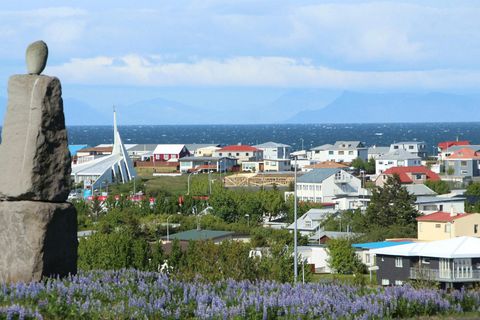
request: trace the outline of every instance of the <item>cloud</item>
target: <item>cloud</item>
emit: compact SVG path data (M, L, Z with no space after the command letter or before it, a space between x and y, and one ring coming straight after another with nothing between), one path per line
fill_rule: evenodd
M445 69L429 70L379 71L366 71L342 70L315 64L310 60L285 57L263 57L243 56L220 60L208 59L200 59L187 62L168 62L161 56L143 56L134 54L117 57L108 57L104 56L82 59L74 59L64 64L48 67L46 72L60 77L64 82L78 84L153 86L254 86L277 87L312 87L346 89L346 88L371 89L376 88L381 89L418 88L431 89L460 88L480 88L480 71Z

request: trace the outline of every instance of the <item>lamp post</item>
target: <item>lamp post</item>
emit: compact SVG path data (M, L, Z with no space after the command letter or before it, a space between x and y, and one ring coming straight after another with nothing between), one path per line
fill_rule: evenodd
M297 255L298 257L297 236L297 156L295 156L294 167L294 283L297 283L298 266Z
M174 215L169 215L167 218L167 242L169 242L169 219Z
M208 184L209 190L209 194L210 196L212 192L211 179L211 161L209 161L208 164Z
M250 215L249 214L245 214L245 216L247 219L247 226L249 229L249 219Z
M304 148L304 139L302 138L300 138L301 142L301 149L303 152Z

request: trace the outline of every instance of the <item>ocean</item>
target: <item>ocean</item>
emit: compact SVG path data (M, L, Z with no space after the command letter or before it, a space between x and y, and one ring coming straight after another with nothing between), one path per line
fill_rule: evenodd
M241 143L251 145L272 141L288 144L292 146L293 150L299 150L303 148L309 148L328 143L333 143L338 140L358 140L363 142L368 146L387 146L394 142L405 141L425 141L429 153L433 153L435 147L439 142L449 140L468 140L473 144L480 144L480 122L472 123L413 123L357 124L285 124L243 125L141 125L119 126L119 131L124 144L145 143L159 144L168 143L213 143L225 145ZM113 126L69 126L68 130L69 144L86 144L93 146L104 143L113 143Z

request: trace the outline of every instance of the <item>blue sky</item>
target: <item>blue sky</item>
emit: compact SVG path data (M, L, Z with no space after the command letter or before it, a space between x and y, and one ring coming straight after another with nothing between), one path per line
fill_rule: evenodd
M42 38L49 44L50 56L46 74L58 76L62 81L65 95L82 100L97 108L109 108L112 103L126 104L159 96L185 103L197 103L208 108L226 103L232 99L245 99L251 106L273 101L288 90L303 88L314 88L339 92L345 90L370 91L415 91L478 92L480 87L480 1L305 1L301 0L189 1L48 1L4 1L0 6L0 86L4 93L9 74L25 72L24 51L28 43Z

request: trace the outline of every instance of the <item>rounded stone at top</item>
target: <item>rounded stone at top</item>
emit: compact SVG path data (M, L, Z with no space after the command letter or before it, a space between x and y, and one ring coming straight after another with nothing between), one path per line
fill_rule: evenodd
M48 48L46 42L39 40L41 41L36 41L32 43L27 47L26 54L26 58L27 70L29 74L34 74L39 75L45 68L48 56Z

